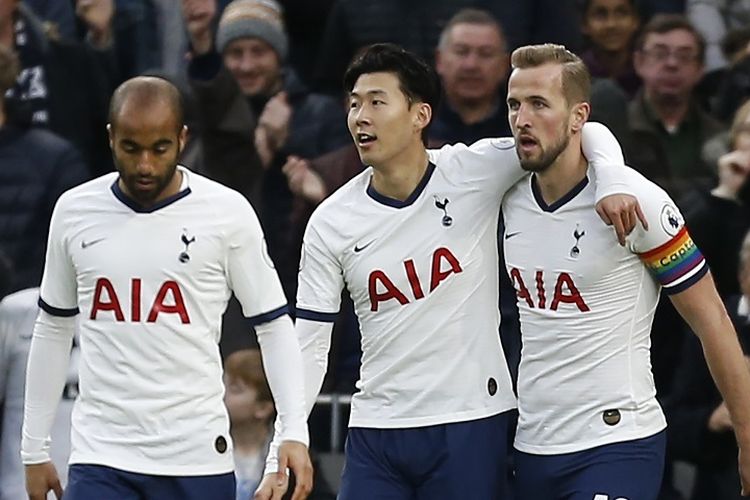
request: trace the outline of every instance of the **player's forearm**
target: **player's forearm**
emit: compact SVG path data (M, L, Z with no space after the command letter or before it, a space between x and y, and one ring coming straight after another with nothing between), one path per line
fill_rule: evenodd
M280 424L282 440L292 440L301 442L307 445L309 441L306 419L303 365L301 352L291 319L285 315L270 322L256 326L256 330L263 357L266 376L273 395Z
M52 316L42 310L36 321L28 359L25 393L24 414L21 449L22 459L25 464L33 464L49 461L49 435L66 380L75 323L75 319Z
M330 342L333 325L332 323L311 321L302 319L296 319L295 331L299 340L302 354L304 369L306 414L309 415L319 394L327 368L328 353L330 348ZM265 474L277 472L278 466L278 448L282 441L280 424L277 417L274 427L274 435L266 461Z
M581 138L581 145L583 153L596 173L597 184L596 189L596 202L607 196L614 194L632 194L632 189L625 180L622 171L618 168L625 165L621 146L610 130L603 124L595 122L588 122L582 127Z

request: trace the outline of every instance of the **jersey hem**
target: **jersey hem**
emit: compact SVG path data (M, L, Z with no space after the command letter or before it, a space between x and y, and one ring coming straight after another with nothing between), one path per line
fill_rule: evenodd
M386 419L368 419L358 418L353 412L350 420L348 428L356 427L382 429L407 428L413 428L461 422L471 421L494 416L516 408L515 402L510 402L501 405L495 408L483 408L480 410L476 410L449 415L439 415L416 418Z
M189 465L179 466L165 466L162 461L144 462L131 462L116 460L104 459L100 456L92 456L84 454L71 454L69 461L69 465L97 465L109 467L127 472L150 475L165 476L203 476L229 473L234 471L234 462L231 460L225 464L214 464L202 466ZM231 459L231 452L228 457Z
M557 445L536 445L528 443L524 443L516 439L514 443L514 448L520 452L539 455L558 455L589 450L600 446L652 437L667 428L666 421L657 426L642 429L636 432L607 436L603 438L585 442Z

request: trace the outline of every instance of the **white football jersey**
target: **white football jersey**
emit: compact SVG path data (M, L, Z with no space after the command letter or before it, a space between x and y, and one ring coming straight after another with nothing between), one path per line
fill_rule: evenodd
M171 475L199 475L225 473L234 469L228 418L223 402L222 366L218 346L222 316L232 290L242 304L244 314L257 324L286 314L286 303L278 278L266 251L262 231L251 205L238 193L179 166L184 178L181 192L147 210L140 209L117 187L117 173L109 174L72 189L60 197L52 217L46 264L41 289L40 306L50 314L73 315L80 312L80 392L73 411L71 463L101 464L132 472Z
M638 199L649 224L648 232L639 225L627 239L626 248L619 245L613 228L605 225L594 210L594 171L589 169L587 178L560 200L549 206L544 202L531 175L521 181L507 194L503 204L505 220L504 248L507 268L517 292L523 344L518 378L519 418L515 447L524 452L540 454L558 454L578 451L605 444L641 438L655 434L667 425L656 398L650 360L650 330L661 287L668 293L677 293L692 285L708 271L705 261L687 233L683 219L675 205L663 190L629 168L630 185Z
M332 322L338 312L342 287L349 289L359 319L363 355L357 393L353 396L350 427L405 428L479 419L516 407L510 379L499 336L497 227L502 194L523 175L512 140L493 139L478 142L470 148L461 144L430 153L433 162L413 194L403 202L381 196L370 187L372 168L368 168L320 204L308 223L300 266L297 311L298 318Z

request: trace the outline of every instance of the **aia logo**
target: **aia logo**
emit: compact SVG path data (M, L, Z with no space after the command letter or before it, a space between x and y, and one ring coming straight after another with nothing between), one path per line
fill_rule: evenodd
M552 300L548 307L544 278L544 271L538 269L535 274L535 282L536 296L537 297L533 297L522 277L520 270L514 267L510 271L510 277L516 290L519 301L524 300L529 308L548 309L556 311L561 303L574 304L582 313L591 310L585 302L576 285L573 279L568 273L564 272L559 273L555 280L554 290ZM536 298L536 305L534 300Z
M368 289L372 312L377 312L380 303L395 299L402 306L411 302L405 293L397 287L384 271L377 269L369 273L368 284ZM447 279L452 274L457 274L463 271L459 261L448 248L442 247L434 251L432 256L430 281L428 294L435 290L443 280ZM419 300L425 297L424 288L418 276L413 258L403 262L404 268L414 300Z
M130 304L129 313L129 318L126 319L122 304L121 298L123 291L118 294L110 279L102 277L97 279L89 319L96 320L100 314L110 313L114 315L114 319L119 322L129 321L134 322L142 322L142 306L143 302L142 289L142 281L139 277L131 279L129 293ZM182 324L189 324L190 320L181 289L176 281L168 280L161 285L149 307L145 322L150 323L156 322L160 314L177 314Z

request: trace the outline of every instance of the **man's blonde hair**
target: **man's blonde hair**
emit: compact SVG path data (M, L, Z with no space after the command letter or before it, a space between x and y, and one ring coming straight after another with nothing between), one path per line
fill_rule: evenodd
M549 64L556 64L562 66L561 78L562 82L562 91L569 105L585 102L589 102L591 90L591 76L585 64L578 56L561 45L547 43L543 44L522 46L513 51L511 58L511 65L513 69L522 69L533 68Z

